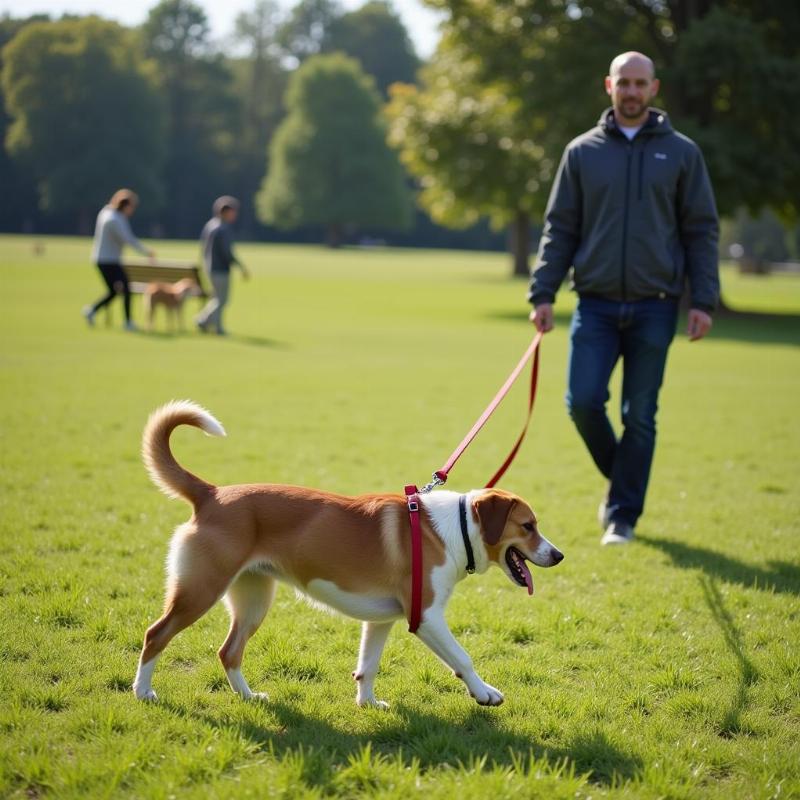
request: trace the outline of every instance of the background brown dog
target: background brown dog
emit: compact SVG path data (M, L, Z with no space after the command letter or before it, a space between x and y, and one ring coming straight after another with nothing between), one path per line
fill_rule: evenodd
M187 297L199 288L197 283L192 278L185 278L173 284L160 282L149 283L144 294L144 306L147 323L147 330L152 332L156 307L160 304L166 309L168 324L168 328L174 331L184 329L182 310L183 305Z

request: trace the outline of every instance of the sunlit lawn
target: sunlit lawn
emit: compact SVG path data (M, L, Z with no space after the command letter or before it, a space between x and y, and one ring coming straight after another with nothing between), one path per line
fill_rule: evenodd
M164 559L170 531L188 516L188 508L161 495L147 480L139 458L140 433L149 411L168 399L189 397L208 407L228 429L227 439L210 439L189 428L174 434L178 460L212 482L285 481L342 492L401 491L404 483L427 481L477 417L531 339L522 283L509 280L505 255L244 245L240 249L254 280L234 285L226 339L196 335L134 334L122 332L120 308L89 330L79 309L102 292L84 239L45 239L39 255L28 237L0 237L0 480L0 796L139 797L623 798L779 798L800 796L800 425L800 276L745 277L725 269L724 293L731 306L773 314L719 317L710 340L690 345L681 331L672 349L659 417L659 444L648 503L636 543L620 551L600 548L595 512L603 487L563 409L569 295L559 296L557 328L543 343L541 385L529 437L503 485L530 500L546 533L567 555L555 570L536 570L533 599L497 571L460 583L449 608L450 624L484 679L506 692L500 709L479 709L444 667L398 623L389 641L376 687L390 711L358 710L353 701L359 623L314 611L283 587L243 666L253 689L271 693L268 705L243 704L229 690L215 655L228 623L220 606L172 643L154 676L159 705L139 705L130 691L143 632L161 610ZM452 489L481 486L506 454L523 420L524 388L518 387L452 473ZM155 243L162 257L195 257L195 243Z

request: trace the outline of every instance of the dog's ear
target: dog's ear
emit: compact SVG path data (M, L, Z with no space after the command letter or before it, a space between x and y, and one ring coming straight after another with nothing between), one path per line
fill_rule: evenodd
M516 504L516 499L496 492L489 492L478 497L473 503L473 507L478 518L483 539L489 545L495 545L500 540L511 512Z

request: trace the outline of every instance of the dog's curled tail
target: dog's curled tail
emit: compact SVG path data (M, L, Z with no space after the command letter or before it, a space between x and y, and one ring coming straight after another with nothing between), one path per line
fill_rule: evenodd
M142 444L142 456L147 470L154 483L169 497L186 499L196 508L215 487L181 467L174 458L169 446L170 433L178 426L184 424L199 428L209 435L226 436L225 432L221 424L205 409L190 401L172 401L155 410L150 416L144 430Z

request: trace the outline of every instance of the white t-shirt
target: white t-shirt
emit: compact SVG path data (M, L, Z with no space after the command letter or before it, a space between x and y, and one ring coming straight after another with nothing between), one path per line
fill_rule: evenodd
M634 127L630 127L618 125L619 130L631 141L642 127L642 124Z

